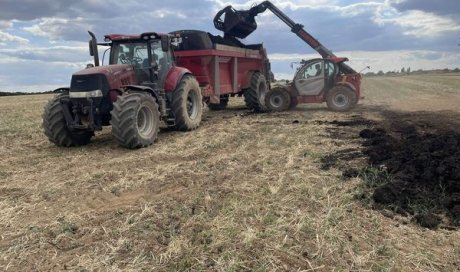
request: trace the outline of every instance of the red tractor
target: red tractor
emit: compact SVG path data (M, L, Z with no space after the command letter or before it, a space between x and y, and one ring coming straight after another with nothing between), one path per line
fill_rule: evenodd
M90 55L94 56L94 64L72 75L70 87L64 89L63 93L55 97L46 105L43 116L43 125L44 131L49 140L59 146L76 146L88 144L95 131L111 124L113 137L119 145L128 148L138 148L150 145L156 140L159 129L160 122L179 130L192 130L198 127L201 121L203 104L201 90L198 82L188 69L176 66L171 48L171 36L167 34L162 34L151 32L135 35L105 35L105 43L98 43L93 33L89 32L92 38L89 43ZM109 65L99 66L98 45L108 46L110 50Z
M296 23L269 1L265 1L247 10L236 10L229 6L218 12L214 19L214 24L217 29L223 31L225 34L224 38L245 38L254 31L257 27L254 17L268 9L290 27L292 32L300 38L320 54L322 58L314 59L301 62L301 66L297 71L291 84L287 85L275 85L265 96L265 105L269 110L278 111L286 110L295 106L299 103L319 103L326 102L329 108L336 111L347 111L356 105L360 97L361 75L345 63L348 59L335 56L330 50L325 47L316 39L304 30L303 25Z

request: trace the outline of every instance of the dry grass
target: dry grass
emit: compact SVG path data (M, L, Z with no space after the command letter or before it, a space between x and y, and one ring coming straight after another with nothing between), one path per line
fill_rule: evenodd
M437 91L450 88L445 101L459 100L458 81L444 83L436 81L428 88L413 77L393 79L389 84L380 78L366 79L364 86L368 99L354 112L339 114L327 111L323 105L303 106L292 112L247 115L239 99L232 100L229 111L208 113L199 130L185 133L167 131L160 133L158 142L149 148L132 151L117 147L111 139L110 130L103 130L88 146L68 149L55 147L47 142L40 129L42 107L50 96L0 97L0 270L35 270L182 271L303 271L360 270L383 271L399 270L418 271L455 271L459 266L460 238L458 231L437 230L431 231L387 217L362 205L355 197L360 180L342 181L339 170L320 171L320 157L344 148L358 148L360 141L352 137L333 137L327 131L328 127L314 121L346 119L353 115L378 115L377 105L395 106L391 93L415 97L414 84L425 90L422 96L438 96Z

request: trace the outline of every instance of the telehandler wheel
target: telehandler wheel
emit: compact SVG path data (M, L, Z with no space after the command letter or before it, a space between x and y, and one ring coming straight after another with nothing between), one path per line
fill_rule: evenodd
M68 99L69 95L67 94L61 94L56 96L48 102L44 109L43 120L42 126L44 130L45 135L48 137L49 141L59 146L69 147L74 146L78 146L85 145L89 143L91 138L95 133L91 131L72 131L68 129L66 120L64 116L63 105L60 101L62 99Z
M184 131L192 130L197 128L201 122L202 116L203 107L201 90L197 81L193 76L187 75L184 76L174 92L173 93L172 101L171 105L175 120L175 125L176 129Z
M267 83L265 77L260 73L257 72L252 75L250 83L250 87L243 93L244 97L245 103L248 108L257 112L262 112L267 110L265 103L265 97L268 90Z
M133 149L149 146L156 140L159 131L160 113L159 115L158 105L154 98L150 94L133 92L119 96L117 100L113 105L113 109L111 113L112 134L116 142L123 147Z
M329 90L326 95L326 99L327 105L331 110L340 112L347 111L354 107L357 102L357 97L354 91L347 87L342 85L338 85Z
M265 99L265 103L269 111L284 111L289 109L291 103L291 99L290 95L287 90L281 87L275 87L267 93Z
M206 102L209 109L215 111L217 111L225 109L227 107L229 100L228 94L220 97L220 102L219 104L215 104L209 103L209 101Z

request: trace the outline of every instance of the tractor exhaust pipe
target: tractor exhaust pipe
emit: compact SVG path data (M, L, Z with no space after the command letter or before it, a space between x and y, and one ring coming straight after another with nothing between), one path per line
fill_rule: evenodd
M97 40L94 34L90 31L88 31L89 35L91 36L91 40L89 42L89 48L90 56L93 56L94 58L94 64L95 66L99 66L100 65L99 60L98 50L97 45Z

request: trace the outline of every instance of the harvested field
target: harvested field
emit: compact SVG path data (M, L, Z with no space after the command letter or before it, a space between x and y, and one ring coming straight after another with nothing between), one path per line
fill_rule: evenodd
M144 271L329 271L333 270L410 271L457 271L460 264L459 191L460 75L435 75L364 78L365 98L353 112L337 113L328 111L324 105L301 106L292 112L253 114L244 109L242 99L232 99L228 110L216 112L207 111L200 129L191 132L161 131L157 142L151 147L133 151L117 147L111 137L110 128L98 133L90 145L77 148L59 148L49 143L41 131L41 111L50 95L0 97L0 269L8 271L119 270Z

